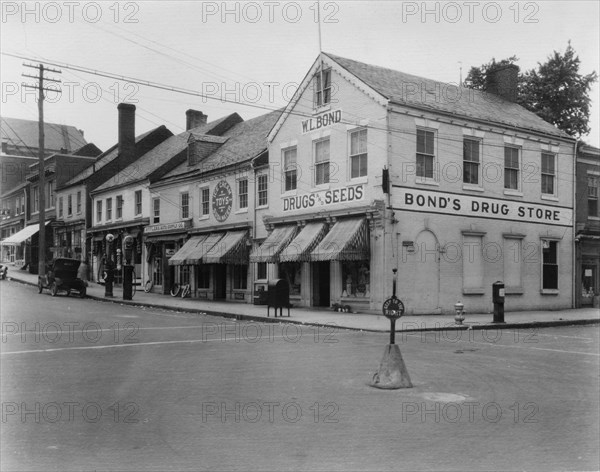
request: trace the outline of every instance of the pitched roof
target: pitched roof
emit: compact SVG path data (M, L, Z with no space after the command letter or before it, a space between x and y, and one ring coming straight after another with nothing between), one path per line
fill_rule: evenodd
M267 149L267 136L284 110L280 109L237 124L223 134L228 140L207 157L193 166L188 166L186 161L164 176L168 178L189 173L202 173L241 163L256 157Z
M28 155L36 156L38 145L38 121L4 117L0 117L1 138L3 142L7 142L10 148L16 148ZM68 153L80 148L87 144L82 131L73 126L44 122L44 132L45 148L47 152L60 152L64 149Z
M331 59L393 103L410 106L437 112L478 120L549 134L559 137L573 139L565 133L518 104L506 100L496 95L433 80L378 66L368 64L345 58L328 53L322 53Z
M220 130L226 121L236 117L240 119L238 113L234 113L200 126L170 137L149 151L123 170L109 179L95 190L99 191L105 190L112 187L140 180L147 178L174 157L187 150L189 136L192 135L196 136L209 135ZM158 177L163 176L159 173Z

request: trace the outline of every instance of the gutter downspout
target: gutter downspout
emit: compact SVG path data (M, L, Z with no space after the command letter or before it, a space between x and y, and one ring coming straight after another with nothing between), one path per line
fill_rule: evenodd
M576 308L577 302L577 282L578 278L577 269L578 243L576 242L577 222L577 215L576 210L577 204L577 150L579 142L579 138L576 138L573 154L573 174L572 203L573 210L572 225L572 266L573 274L572 281L573 279L572 288L572 308Z

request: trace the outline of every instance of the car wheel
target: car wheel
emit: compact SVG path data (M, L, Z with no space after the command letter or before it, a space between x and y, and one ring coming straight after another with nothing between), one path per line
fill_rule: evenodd
M38 280L38 293L40 293L41 294L43 290L43 285L41 280Z
M51 294L51 296L55 297L58 293L58 287L56 283L57 282L53 282L50 288Z
M86 296L86 288L82 288L80 291L80 296L81 298L85 298Z
M71 289L67 289L66 294L67 298L69 296L71 291L69 290Z

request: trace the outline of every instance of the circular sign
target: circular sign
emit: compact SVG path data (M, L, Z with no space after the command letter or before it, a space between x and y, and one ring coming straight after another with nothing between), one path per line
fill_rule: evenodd
M212 204L214 214L216 219L220 222L225 221L228 217L231 210L233 199L231 188L227 182L223 180L218 183L213 191Z
M386 300L383 304L382 310L384 315L389 318L397 318L401 317L404 313L405 308L403 302L393 295L392 297Z

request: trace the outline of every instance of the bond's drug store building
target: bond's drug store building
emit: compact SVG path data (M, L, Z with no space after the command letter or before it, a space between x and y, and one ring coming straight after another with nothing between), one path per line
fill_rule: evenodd
M269 136L269 164L280 177L271 188L268 209L258 211L257 238L263 238L262 246L250 256L254 263L267 265L265 278L280 277L290 281L293 302L305 306L328 306L333 303L348 304L355 311L379 311L384 300L392 294L392 269L398 269L398 295L405 303L408 313L449 313L460 299L470 312L488 312L492 307L492 282L505 282L506 310L572 307L573 297L573 184L574 140L515 103L517 68L508 67L494 76L494 93L482 93L323 53L319 56Z

